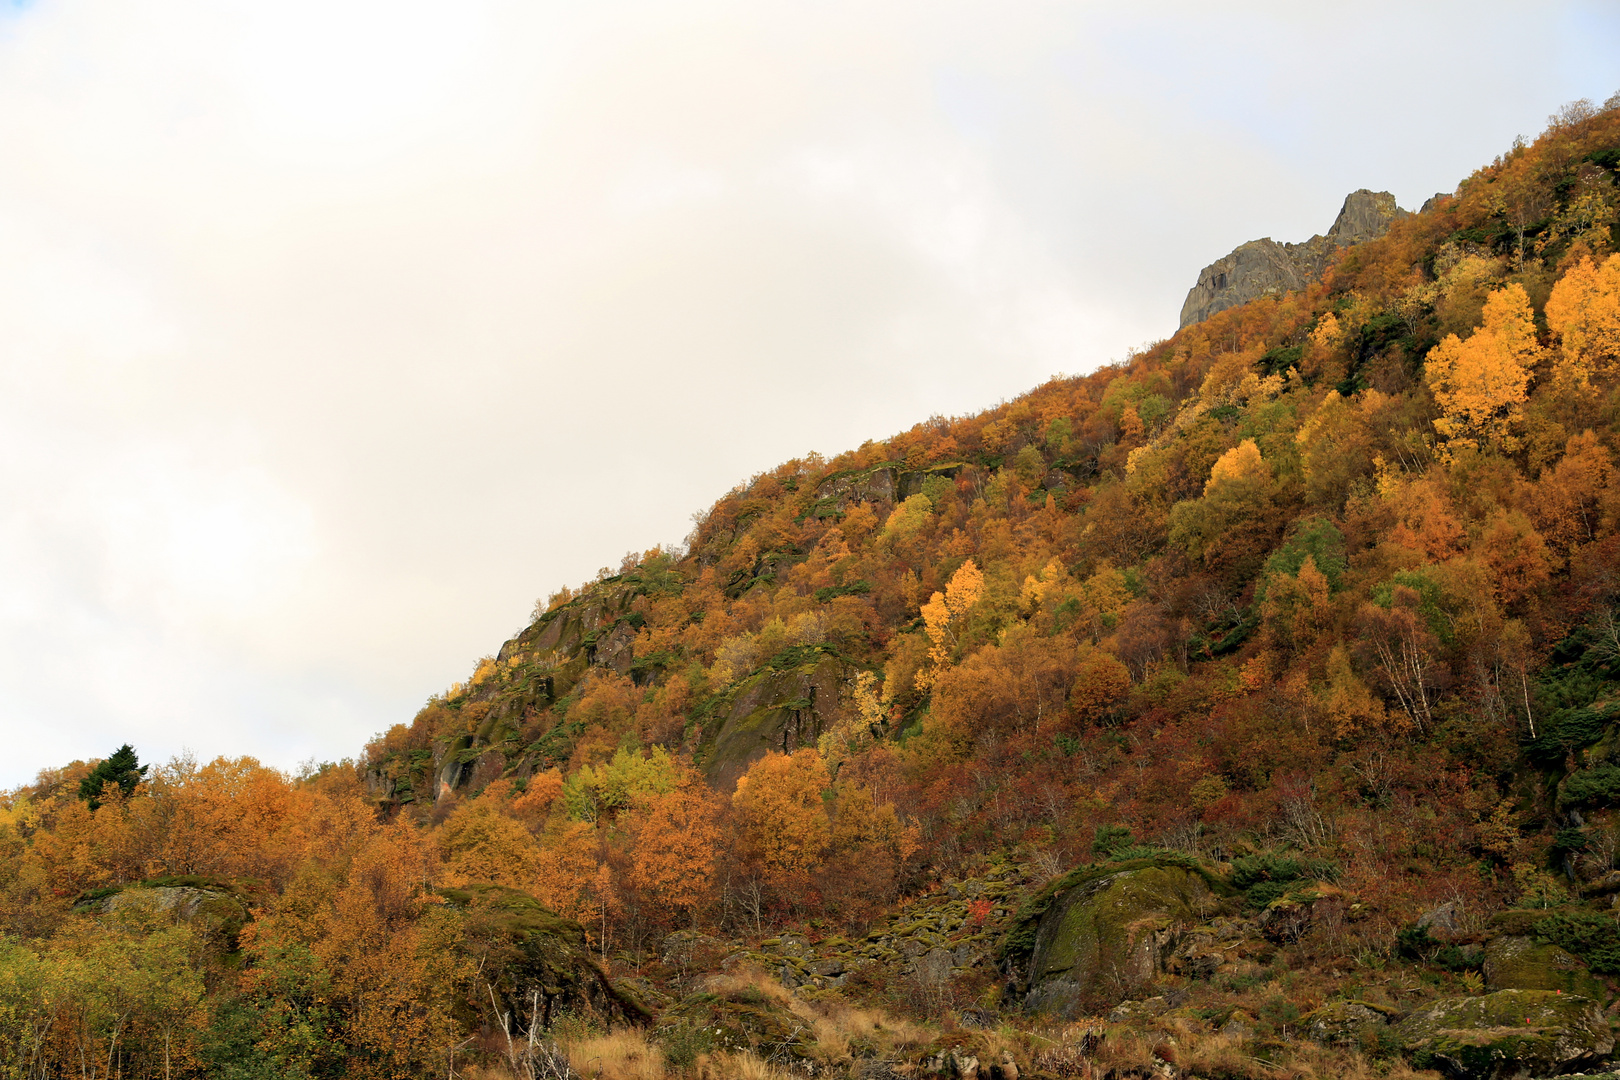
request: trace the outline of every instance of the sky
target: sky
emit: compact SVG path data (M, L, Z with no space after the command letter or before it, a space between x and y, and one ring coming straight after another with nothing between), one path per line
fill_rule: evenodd
M0 732L0 789L131 742L145 760L249 754L280 768L358 755L369 736L403 721L525 625L535 601L655 544L679 544L696 513L750 475L813 451L830 456L929 418L974 413L1062 373L1084 373L1171 333L1198 270L1249 238L1297 241L1326 230L1350 190L1391 190L1410 209L1539 130L1562 103L1620 91L1620 5L1597 3L1269 4L775 0L575 3L390 0L0 0Z

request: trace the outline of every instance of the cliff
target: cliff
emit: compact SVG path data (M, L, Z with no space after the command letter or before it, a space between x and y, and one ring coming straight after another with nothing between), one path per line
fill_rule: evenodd
M1181 329L1203 321L1216 313L1239 306L1265 295L1297 290L1317 281L1343 248L1383 236L1392 222L1408 213L1397 206L1393 194L1362 189L1348 195L1336 219L1326 235L1318 235L1300 244L1279 243L1269 238L1250 241L1203 269L1184 303L1180 317Z

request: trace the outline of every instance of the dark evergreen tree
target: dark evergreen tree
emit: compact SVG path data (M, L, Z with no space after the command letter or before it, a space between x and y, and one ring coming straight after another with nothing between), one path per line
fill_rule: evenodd
M107 782L115 782L127 797L145 775L149 767L139 763L136 751L128 744L124 744L106 759L100 762L91 773L82 780L79 789L79 797L87 801L92 811L100 806L99 798Z

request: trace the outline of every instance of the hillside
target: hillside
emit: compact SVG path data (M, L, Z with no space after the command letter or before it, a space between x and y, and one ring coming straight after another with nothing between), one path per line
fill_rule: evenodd
M124 1075L313 1076L699 1075L1204 1076L1388 1075L1429 1068L1480 1079L1596 1068L1615 1049L1610 1014L1620 970L1620 511L1620 111L1577 104L1419 213L1391 217L1384 235L1340 249L1314 282L1208 315L1122 363L1046 384L974 417L938 418L834 458L786 461L722 496L679 551L649 550L537 604L533 622L454 686L346 761L294 779L244 759L117 769L57 768L0 801L0 1072L56 1076L79 1060L123 1060Z

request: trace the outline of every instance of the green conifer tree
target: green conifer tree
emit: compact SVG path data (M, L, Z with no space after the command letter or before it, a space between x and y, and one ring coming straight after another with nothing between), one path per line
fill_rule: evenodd
M145 775L149 767L139 763L136 751L128 744L124 744L106 759L102 761L81 782L78 795L86 801L92 810L100 808L99 798L107 782L115 782L127 797Z

